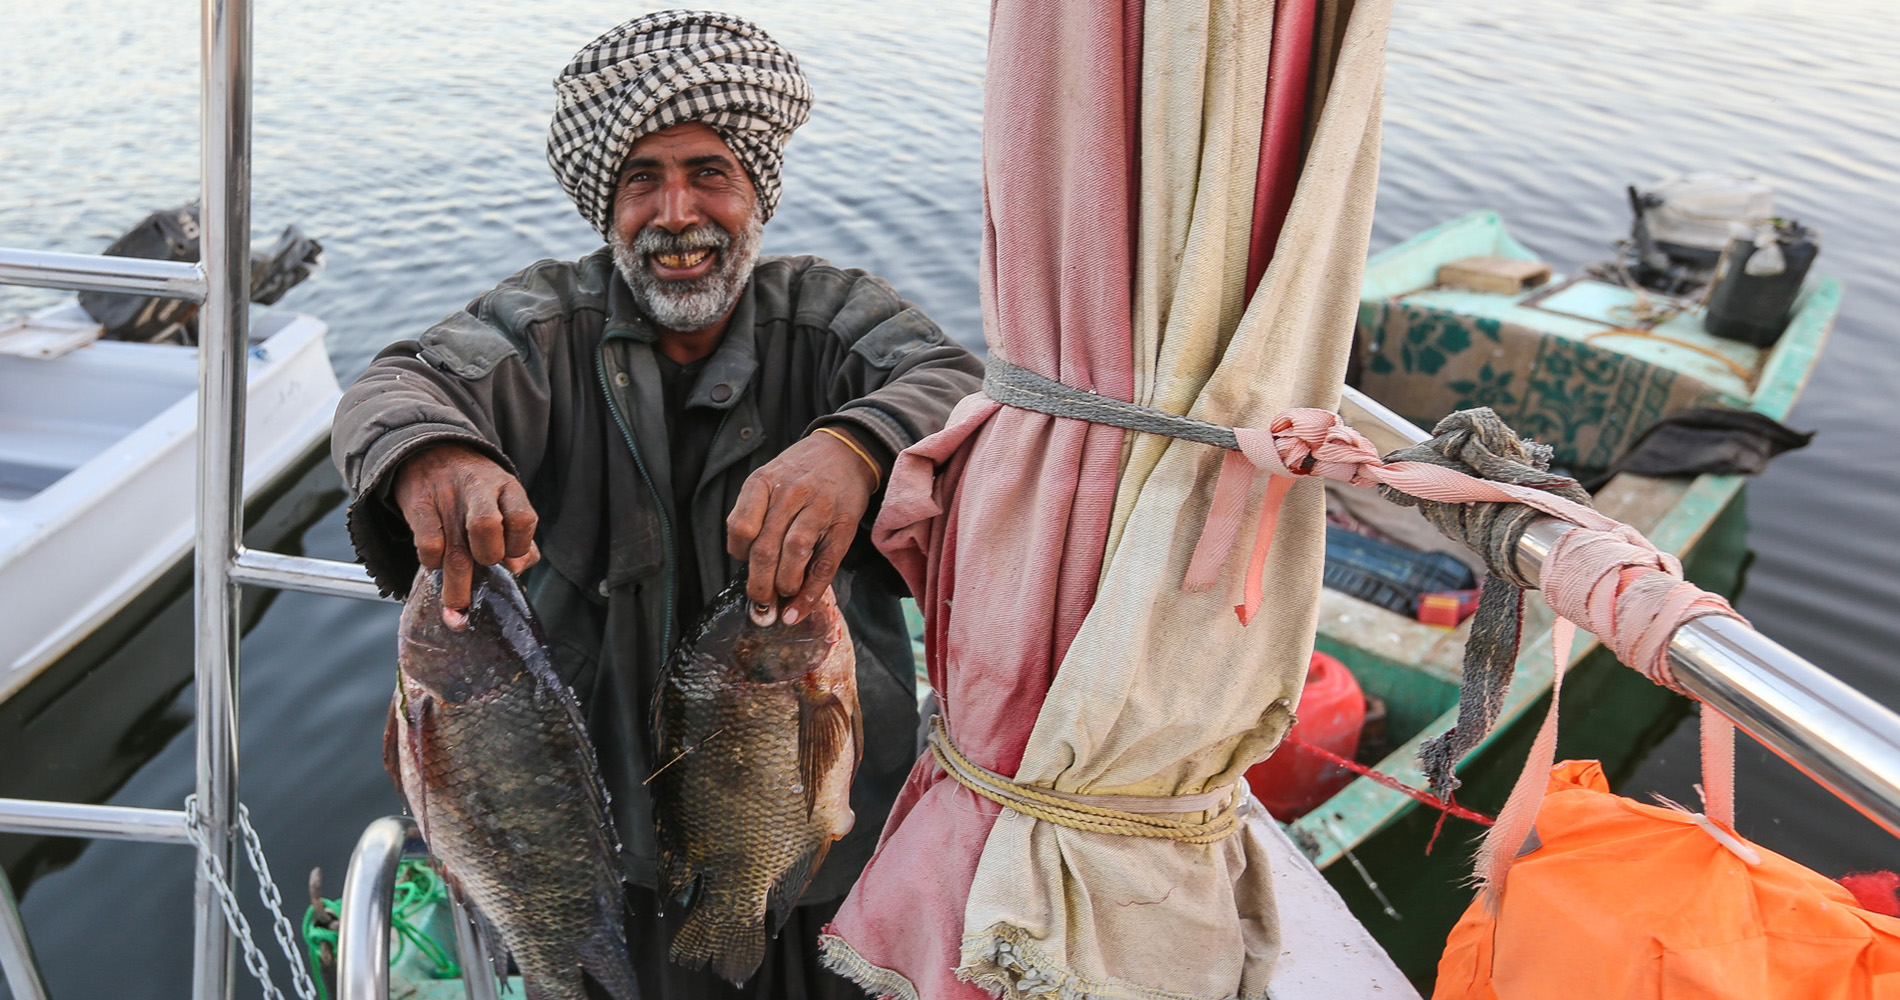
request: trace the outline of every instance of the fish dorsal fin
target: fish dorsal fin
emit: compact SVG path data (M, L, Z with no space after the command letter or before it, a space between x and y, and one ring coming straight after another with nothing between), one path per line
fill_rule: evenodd
M799 699L799 774L808 820L814 811L821 781L842 754L857 752L859 725L853 715L835 694L828 694L824 698L810 702Z
M573 756L592 817L597 821L602 833L596 846L600 853L598 859L608 870L618 870L621 863L619 853L622 847L613 819L610 802L577 697L544 658L531 659L528 668L534 683L534 695L537 701L551 701L559 706L578 737Z
M798 901L822 864L832 843L827 836L811 851L797 860L782 874L769 891L767 899L768 918L771 935L776 938L782 930Z

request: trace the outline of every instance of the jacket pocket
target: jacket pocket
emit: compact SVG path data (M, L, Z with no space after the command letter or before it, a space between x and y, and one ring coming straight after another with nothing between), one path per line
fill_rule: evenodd
M939 327L920 310L913 307L905 310L876 326L857 339L851 349L874 367L887 370L894 367L908 355L916 351L943 343L946 337Z
M623 511L613 520L607 562L600 586L601 595L633 581L659 573L665 566L665 540L658 511L645 504L641 504L634 509Z
M519 347L498 329L467 313L452 315L425 331L419 339L421 350L418 355L430 364L465 379L478 380L486 376L506 358L520 356Z

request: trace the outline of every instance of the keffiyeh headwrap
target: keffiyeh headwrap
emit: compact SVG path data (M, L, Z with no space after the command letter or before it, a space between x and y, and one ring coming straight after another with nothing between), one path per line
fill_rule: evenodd
M779 199L783 149L793 130L808 120L812 92L794 57L752 22L725 13L673 10L644 15L615 27L579 51L554 82L557 98L547 144L548 163L580 212L604 237L609 233L614 190L622 162L636 139L691 120L713 127L743 165L755 187L763 217L769 220Z

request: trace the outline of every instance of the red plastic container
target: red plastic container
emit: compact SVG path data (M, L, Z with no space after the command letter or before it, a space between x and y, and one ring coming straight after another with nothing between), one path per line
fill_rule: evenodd
M1289 736L1323 748L1350 760L1357 750L1366 714L1365 697L1356 679L1339 659L1315 650L1296 714L1298 719ZM1353 773L1304 748L1284 743L1273 755L1246 771L1246 778L1254 794L1276 819L1286 823L1310 811L1353 780Z

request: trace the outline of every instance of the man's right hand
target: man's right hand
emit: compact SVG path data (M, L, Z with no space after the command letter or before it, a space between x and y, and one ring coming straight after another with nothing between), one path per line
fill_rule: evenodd
M414 536L418 559L426 568L443 570L442 595L444 609L465 610L469 603L474 566L498 564L516 574L537 562L540 554L534 540L537 517L520 482L486 455L462 444L446 443L424 449L406 459L397 470L392 494Z

